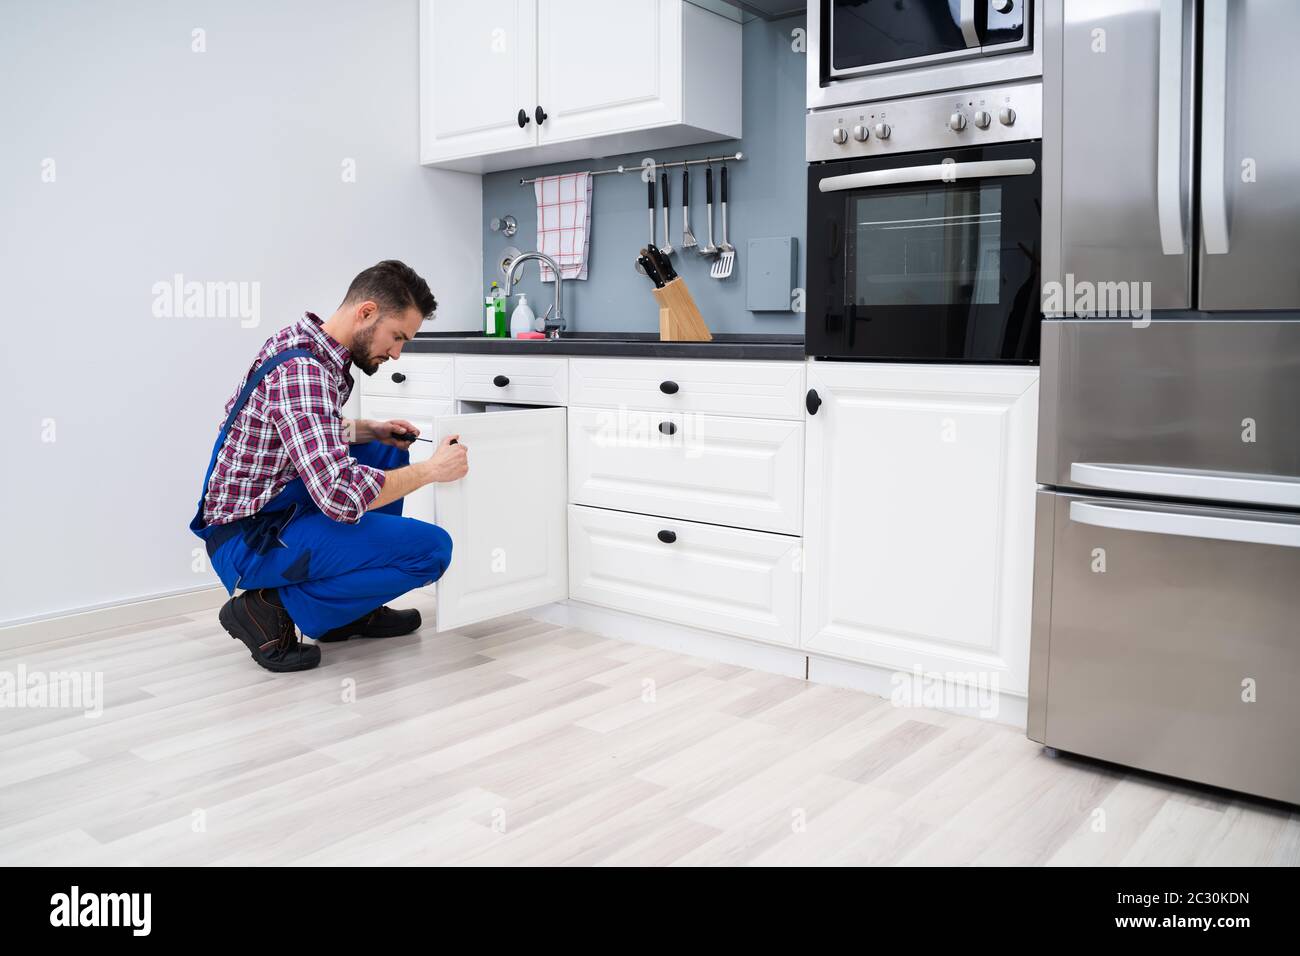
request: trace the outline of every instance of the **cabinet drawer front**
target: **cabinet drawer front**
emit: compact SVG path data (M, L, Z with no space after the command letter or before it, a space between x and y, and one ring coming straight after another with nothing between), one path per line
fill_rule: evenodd
M570 359L571 399L577 405L617 406L670 411L688 411L762 418L802 419L804 412L804 364L796 362L769 362L617 359Z
M1288 514L1039 493L1040 515L1054 530L1038 560L1051 562L1043 577L1051 609L1036 624L1034 639L1035 670L1045 663L1046 679L1036 685L1035 699L1046 698L1046 744L1071 752L1293 803L1300 802L1300 763L1293 758L1300 729L1300 699L1292 692L1300 667L1296 620L1300 613L1300 518Z
M683 413L570 406L569 419L569 497L573 503L798 535L802 520L803 422L751 419Z
M568 387L567 360L560 357L538 357L511 355L492 356L455 356L456 398L467 400L543 404L563 404L567 403Z
M797 572L800 538L569 505L569 594L573 599L761 641L793 646L797 640L800 576ZM676 536L669 543L659 536Z
M409 354L383 363L371 377L354 370L354 377L358 380L360 392L363 396L376 395L412 398L432 398L450 401L452 397L453 364L450 356L419 354Z

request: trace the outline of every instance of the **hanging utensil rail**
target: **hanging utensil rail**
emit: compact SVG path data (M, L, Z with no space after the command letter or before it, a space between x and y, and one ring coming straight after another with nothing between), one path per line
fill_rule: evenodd
M654 167L632 166L619 165L615 168L592 171L593 176L612 174L622 174L632 172L640 172L645 168L651 168L655 172L666 169L698 165L731 162L744 160L745 156L743 152L737 152L729 155L654 164ZM521 186L535 183L537 179L526 179L522 178L518 181Z

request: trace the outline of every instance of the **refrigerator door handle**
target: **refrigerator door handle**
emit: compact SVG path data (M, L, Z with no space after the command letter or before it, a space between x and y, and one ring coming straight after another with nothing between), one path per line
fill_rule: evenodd
M1256 475L1168 468L1143 467L1124 464L1074 462L1070 467L1071 483L1109 491L1158 497L1189 498L1300 509L1300 479L1283 476Z
M1184 236L1181 165L1183 53L1183 0L1161 0L1159 32L1157 158L1157 205L1162 251L1164 255L1182 255L1184 251Z
M1202 98L1203 114L1201 140L1201 211L1205 253L1213 255L1229 253L1229 235L1227 219L1225 169L1226 138L1227 30L1227 0L1204 0Z
M1141 510L1081 501L1071 501L1069 512L1071 521L1094 526L1136 532L1191 537L1224 541L1300 548L1300 524L1289 524L1259 520L1249 520L1210 515Z

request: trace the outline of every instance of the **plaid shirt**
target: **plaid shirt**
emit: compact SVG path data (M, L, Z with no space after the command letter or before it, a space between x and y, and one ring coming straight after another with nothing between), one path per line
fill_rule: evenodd
M268 339L224 408L223 422L252 371L271 356L290 349L305 348L319 361L295 357L272 371L251 394L243 410L238 414L218 455L204 498L204 521L210 525L224 524L257 512L295 478L301 476L314 503L332 520L357 523L383 488L385 472L359 463L350 454L341 411L353 388L350 353L323 331L320 318L308 311L302 319Z

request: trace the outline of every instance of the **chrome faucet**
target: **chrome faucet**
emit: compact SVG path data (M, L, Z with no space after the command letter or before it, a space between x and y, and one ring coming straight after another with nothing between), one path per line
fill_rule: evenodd
M525 253L515 258L510 265L504 295L508 300L511 295L516 272L520 265L531 260L543 262L553 271L555 278L555 295L553 307L543 316L544 330L549 338L559 338L561 332L565 331L566 323L562 310L562 278L559 267L552 258L538 251Z

